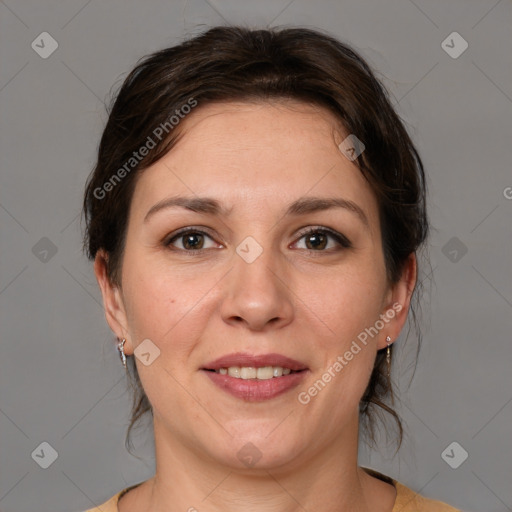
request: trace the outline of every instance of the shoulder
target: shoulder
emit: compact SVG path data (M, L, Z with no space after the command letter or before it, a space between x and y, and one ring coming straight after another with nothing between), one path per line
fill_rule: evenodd
M391 512L461 512L461 511L447 504L434 500L426 498L415 492L411 489L390 477L370 468L364 467L362 469L372 476L393 485L396 489L396 497L394 506Z
M439 501L425 498L399 482L367 468L364 468L367 472L385 481L392 482L397 491L395 503L392 512L461 512L460 510ZM84 511L87 512L118 512L117 504L120 498L126 493L141 484L136 484L125 489L114 495L107 501L98 507Z
M94 508L86 510L85 512L118 512L118 509L117 505L120 498L130 490L140 485L141 484L136 484L131 486L124 489L113 496L108 500L104 503Z
M120 496L122 491L121 492L115 495L107 501L104 503L95 508L89 509L84 512L118 512L117 505Z
M401 483L394 481L397 492L396 500L392 512L459 512L461 511L449 505L436 500L434 500L423 497Z

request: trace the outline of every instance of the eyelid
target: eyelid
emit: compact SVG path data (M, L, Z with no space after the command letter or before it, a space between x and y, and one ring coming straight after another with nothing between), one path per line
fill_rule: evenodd
M297 243L300 239L309 234L321 232L334 238L339 245L344 248L352 248L353 246L350 240L344 235L330 228L323 226L308 226L308 227L301 229L297 235L298 237L294 243ZM318 251L310 250L316 252L328 252L326 251Z
M224 245L221 243L216 241L214 236L209 228L196 226L187 226L182 228L181 228L168 235L163 239L163 243L166 247L171 245L173 241L181 236L183 236L189 233L196 233L201 234L207 236L220 245ZM206 250L208 249L197 249L197 252ZM194 250L189 250L185 252L194 252ZM174 248L179 251L183 249Z
M318 233L322 233L332 237L340 246L347 249L353 247L351 242L345 235L325 226L307 226L299 231L296 236L296 240L291 244L294 245L301 239L309 234ZM174 240L188 233L197 233L207 236L220 245L224 247L224 244L217 242L214 236L209 228L196 226L188 226L179 229L164 238L163 242L165 246L170 246ZM200 252L208 249L201 249L184 251L187 252ZM318 251L310 250L313 252L328 252L326 251ZM184 249L174 248L179 251L183 251Z

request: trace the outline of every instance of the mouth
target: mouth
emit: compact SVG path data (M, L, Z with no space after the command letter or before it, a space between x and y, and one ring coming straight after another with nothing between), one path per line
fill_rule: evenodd
M289 368L284 368L280 366L270 366L256 367L246 366L242 367L236 366L231 366L227 368L211 369L206 371L214 372L221 375L228 375L231 377L246 380L252 379L259 380L267 380L284 376L294 373L300 372L305 370L292 370Z
M309 371L306 365L298 361L279 354L267 354L258 356L242 353L238 353L222 357L209 363L200 369L208 376L213 383L231 395L246 401L261 401L270 399L282 394L299 385Z

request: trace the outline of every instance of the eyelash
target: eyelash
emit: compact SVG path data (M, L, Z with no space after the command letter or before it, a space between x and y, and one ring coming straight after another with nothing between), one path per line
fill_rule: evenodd
M328 228L322 227L311 227L300 232L296 242L305 237L312 234L321 234L330 236L340 245L342 249L348 249L352 248L352 244L349 239L342 234ZM190 250L175 248L171 248L172 243L176 240L188 234L201 234L213 239L212 235L202 229L198 229L191 227L187 227L173 234L164 241L164 246L172 250L189 253L194 255L198 254L207 249L190 249ZM311 253L331 252L332 248L329 250L324 250L304 249Z
M323 227L311 227L299 233L299 237L297 241L311 234L321 234L330 236L344 249L349 249L353 247L350 241L346 236L331 229ZM326 251L322 251L308 250L311 252L328 252Z

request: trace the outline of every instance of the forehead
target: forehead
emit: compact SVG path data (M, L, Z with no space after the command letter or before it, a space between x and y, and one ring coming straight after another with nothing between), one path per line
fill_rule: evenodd
M216 149L219 154L230 154L234 151L252 152L256 151L266 154L276 151L280 152L282 157L292 157L292 153L304 155L309 150L315 150L317 158L320 152L332 151L334 144L338 144L346 136L344 128L331 112L317 105L311 105L295 101L282 99L282 100L249 103L245 102L216 103L200 106L183 120L180 127L186 137L188 145L197 145L196 149L201 150L203 144L218 144ZM310 142L306 147L298 147L299 142ZM237 157L242 157L241 152Z
M269 103L216 103L198 107L180 122L181 139L167 154L140 174L133 199L138 209L148 209L155 203L172 195L207 196L217 198L235 212L242 207L262 210L262 204L271 209L280 209L284 203L288 204L300 197L314 196L333 197L339 196L361 204L370 219L378 222L376 200L369 185L356 165L345 157L337 146L348 134L333 114L323 108L294 101L281 101Z

